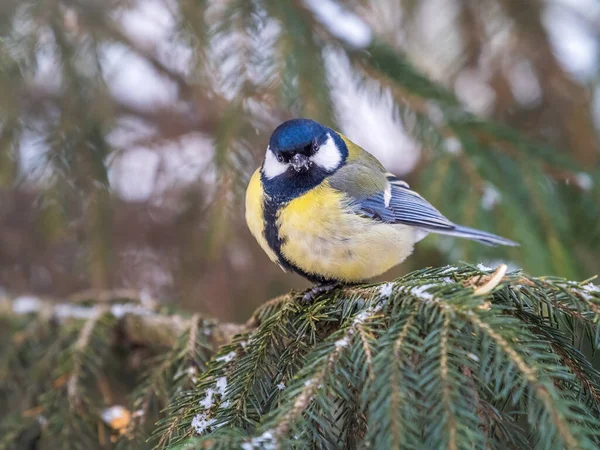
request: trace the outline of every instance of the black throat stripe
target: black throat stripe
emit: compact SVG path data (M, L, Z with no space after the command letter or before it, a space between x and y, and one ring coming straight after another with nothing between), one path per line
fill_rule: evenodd
M281 251L281 247L285 243L285 239L280 236L278 227L276 222L280 209L288 203L279 203L268 198L264 198L263 205L264 229L263 234L270 248L274 251L278 258L280 265L287 270L292 271L315 283L323 283L330 281L322 276L306 272L289 261L285 258Z

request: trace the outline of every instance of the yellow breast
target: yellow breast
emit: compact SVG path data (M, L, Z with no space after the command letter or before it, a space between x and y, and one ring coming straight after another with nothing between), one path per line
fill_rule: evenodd
M357 215L345 207L346 201L344 193L331 189L326 181L314 189L282 206L277 216L277 225L279 236L283 243L280 250L283 257L290 263L303 271L323 278L351 282L363 281L381 274L403 261L412 251L415 240L415 231L411 227L381 223ZM258 169L252 177L247 190L246 199L246 220L250 230L262 248L273 262L279 263L278 255L270 248L264 236L265 227L263 206L265 197L260 178L260 172Z
M414 230L410 227L380 223L357 215L345 207L345 195L331 188L326 181L299 198L291 201L280 210L277 222L280 237L284 240L280 251L286 259L304 271L326 278L350 282L360 281L371 278L383 273L404 260L412 251L415 240Z

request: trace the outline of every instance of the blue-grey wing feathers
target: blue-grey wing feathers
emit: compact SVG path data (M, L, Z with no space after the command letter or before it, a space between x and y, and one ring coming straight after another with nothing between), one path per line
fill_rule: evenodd
M437 233L470 239L485 245L492 246L502 245L509 246L519 246L519 243L513 241L494 234L463 226L455 225L455 229L450 231L433 231Z
M399 223L416 227L425 231L466 238L491 246L499 245L516 246L517 243L493 234L454 224L416 192L411 190L406 183L388 173L387 178L389 185L386 191L376 193L364 198L354 198L350 206L359 214L377 220L389 223Z

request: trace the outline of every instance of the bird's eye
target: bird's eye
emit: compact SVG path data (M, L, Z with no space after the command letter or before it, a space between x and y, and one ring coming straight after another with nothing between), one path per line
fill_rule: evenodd
M313 154L317 152L319 148L318 142L314 141L312 143L312 152Z
M279 153L276 157L278 161L278 162L283 163L284 161L284 157L280 154Z

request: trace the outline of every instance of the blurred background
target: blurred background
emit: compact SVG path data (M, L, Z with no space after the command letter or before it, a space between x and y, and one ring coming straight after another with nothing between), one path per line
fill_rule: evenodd
M1 0L0 5L0 287L13 294L32 294L62 299L82 290L129 288L177 306L228 320L244 320L257 305L290 289L308 286L300 277L284 273L267 259L247 230L244 219L244 191L251 174L260 164L271 132L282 120L306 116L335 127L379 158L395 174L405 179L453 221L493 232L521 242L521 248L489 248L461 240L432 236L418 245L414 256L385 279L428 265L464 262L493 266L502 261L535 275L557 275L582 280L600 270L600 189L598 132L600 124L600 3L596 0L284 0Z

